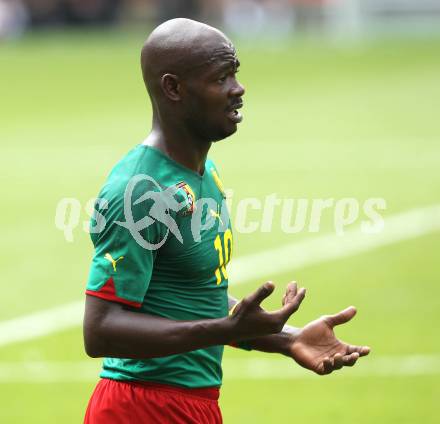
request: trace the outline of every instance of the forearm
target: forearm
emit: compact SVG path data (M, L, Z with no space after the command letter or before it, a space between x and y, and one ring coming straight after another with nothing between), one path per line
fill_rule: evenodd
M248 344L249 348L250 347L254 350L270 353L278 353L290 357L289 347L298 334L300 330L297 328L285 325L282 331L276 334L265 336L260 337L253 339L244 341Z
M211 319L192 321L176 321L155 316L128 310L118 304L107 302L92 296L88 296L84 324L84 332L86 351L91 356L98 357L145 358L166 356L190 351L215 345L222 345L230 343L235 337L230 318Z

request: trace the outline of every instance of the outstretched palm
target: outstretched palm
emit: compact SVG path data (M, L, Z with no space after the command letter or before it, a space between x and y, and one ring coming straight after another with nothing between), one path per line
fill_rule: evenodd
M355 307L350 307L334 315L328 316L324 316L308 324L303 328L299 332L292 340L289 351L290 355L298 364L319 374L330 374L333 370L342 368L344 366L353 366L359 357L367 355L371 349L365 346L355 346L347 344L337 339L333 330L334 326L342 324L351 320L356 313Z

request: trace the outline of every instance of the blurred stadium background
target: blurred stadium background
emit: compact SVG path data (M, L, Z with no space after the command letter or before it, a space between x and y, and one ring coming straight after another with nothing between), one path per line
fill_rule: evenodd
M440 373L440 271L439 267L440 141L440 2L435 0L335 0L225 1L69 0L0 0L0 117L2 208L1 230L0 369L0 423L80 423L99 371L100 361L88 359L83 351L81 325L82 297L93 248L83 228L87 201L95 196L114 162L146 136L150 123L150 111L138 64L140 47L149 30L160 21L177 16L193 17L223 28L235 40L242 64L239 77L246 87L244 121L236 135L211 149L226 186L234 190L234 202L249 196L262 200L273 192L281 198L355 198L362 202L371 197L386 199L385 224L398 222L391 244L374 238L371 247L359 252L346 235L326 241L324 253L315 251L325 236L334 234L331 212L325 216L319 233L284 234L280 226L280 213L276 211L271 232L235 233L235 261L242 266L250 257L256 267L236 273L240 278L230 280L231 292L240 298L270 276L279 286L266 306L277 308L285 282L296 279L309 289L307 299L290 323L299 326L324 313L332 313L352 303L360 309L357 318L337 333L349 341L371 345L374 353L355 367L324 378L311 375L286 359L226 347L224 367L225 379L221 400L225 422L390 423L439 423ZM76 198L82 208L70 243L55 225L55 209L62 198ZM279 267L275 248L292 244L290 266ZM303 249L308 255L303 263L295 256ZM342 245L346 254L331 258Z

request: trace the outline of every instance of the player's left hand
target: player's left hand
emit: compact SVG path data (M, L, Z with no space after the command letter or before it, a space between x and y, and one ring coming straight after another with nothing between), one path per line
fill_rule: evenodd
M356 309L353 307L349 307L344 310L334 315L327 315L311 322L301 329L297 335L293 338L288 350L289 355L300 365L321 375L328 374L345 366L353 366L359 357L368 355L371 349L366 346L356 346L345 343L337 339L333 330L335 326L349 322L356 315Z

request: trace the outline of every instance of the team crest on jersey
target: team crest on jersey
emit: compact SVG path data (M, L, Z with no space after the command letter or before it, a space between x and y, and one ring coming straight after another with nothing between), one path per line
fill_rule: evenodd
M185 216L191 215L195 210L196 206L195 201L196 203L196 197L191 187L186 182L182 181L176 185L178 195L183 197L183 205L180 209L179 213Z
M226 198L226 196L223 184L214 168L212 168L211 171L211 173L215 183L217 186L223 197L224 198Z

